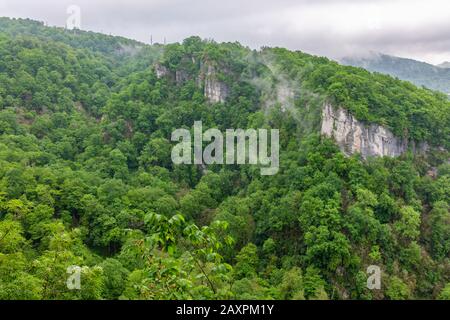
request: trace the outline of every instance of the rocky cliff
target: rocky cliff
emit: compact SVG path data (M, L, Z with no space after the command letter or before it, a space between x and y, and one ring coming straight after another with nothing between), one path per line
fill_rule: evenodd
M204 95L210 103L224 103L229 95L230 89L228 85L224 82L219 80L219 73L216 68L211 63L206 62L201 64L200 70L197 76L192 75L182 68L172 72L166 67L163 65L158 63L153 67L158 78L167 77L173 80L178 85L182 85L187 81L194 79L199 87L204 89ZM228 71L224 68L223 73ZM191 62L195 64L195 61Z
M161 64L157 63L154 67L157 78L161 78L166 76L170 73L169 72L168 68Z
M199 86L203 85L204 89L204 94L207 99L212 103L224 103L229 94L229 87L223 82L218 80L218 73L215 67L208 63L207 63L201 68L203 69L199 78Z
M339 108L334 109L330 104L325 104L322 111L322 120L321 133L326 136L334 138L336 142L344 153L348 155L359 153L365 158L372 156L387 156L394 157L403 154L408 148L408 142L395 136L390 130L379 125L373 124L367 124L357 120L346 110Z

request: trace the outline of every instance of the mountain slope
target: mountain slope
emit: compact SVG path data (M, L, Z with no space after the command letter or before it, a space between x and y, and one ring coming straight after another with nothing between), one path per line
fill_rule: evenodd
M444 68L450 68L450 62L446 62L448 61L442 63L438 65L437 66L437 67Z
M280 48L252 50L237 43L217 43L194 37L166 46L147 46L119 63L115 57L116 38L83 33L82 41L73 41L71 32L40 26L37 37L24 30L33 29L35 22L23 21L18 25L12 20L0 34L0 299L386 299L443 298L450 287L449 257L450 253L450 168L448 161L449 102L444 95L386 76L351 67L344 67L330 60ZM275 176L261 176L258 165L175 165L171 159L171 133L178 128L190 128L200 119L205 128L263 128L280 130L280 170ZM407 151L395 157L368 157L364 161L357 152L342 153L335 139L320 135L326 105L349 114L357 125L384 127L409 143L429 142L430 148L424 155ZM370 291L366 285L368 265L378 265L383 272L381 290ZM81 290L68 290L66 283L68 266L81 265ZM95 42L102 36L100 50Z
M422 62L383 54L378 54L374 53L367 57L354 58L350 57L342 59L342 63L344 64L363 68L373 72L378 72L388 74L403 80L409 81L419 86L423 86L449 94L450 94L450 69L443 68Z
M44 23L28 19L13 19L5 17L0 17L0 29L2 33L7 34L12 37L32 36L42 40L50 40L64 43L75 48L83 48L109 55L125 55L135 52L145 45L137 41L121 37L104 35L100 33L77 30L70 31L59 27L46 27Z

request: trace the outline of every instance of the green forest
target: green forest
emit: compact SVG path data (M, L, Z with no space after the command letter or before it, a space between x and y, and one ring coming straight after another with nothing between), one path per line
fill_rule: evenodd
M0 300L36 299L47 300L73 299L140 300L212 299L321 300L359 299L363 300L450 299L450 101L446 95L384 75L341 65L331 60L281 48L253 50L238 43L218 43L193 36L180 43L148 45L128 39L78 30L69 31L29 20L0 18ZM171 131L180 128L190 129L200 119L206 128L271 128L280 130L280 171L274 176L262 176L256 165L173 165ZM397 136L414 143L425 142L431 147L425 155L410 151L398 157L363 158L358 154L346 157L332 139L319 135L320 113L324 101L348 109L358 120L387 126ZM215 77L229 89L225 102L210 102L204 94L205 65L216 71ZM288 109L272 95L279 86L287 83L296 90ZM373 291L367 287L367 267L373 265L381 267L381 288ZM81 267L81 289L71 291L67 285L69 266Z

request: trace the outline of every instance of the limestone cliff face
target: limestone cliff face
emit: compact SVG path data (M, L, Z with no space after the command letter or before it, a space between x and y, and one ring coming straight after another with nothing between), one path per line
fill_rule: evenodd
M183 70L176 70L175 75L175 81L178 86L182 85L186 82L191 78L187 72Z
M178 85L182 85L186 82L193 79L195 80L198 86L204 90L204 95L210 103L224 103L229 95L230 89L227 84L219 79L219 74L216 67L207 61L201 64L200 70L197 76L190 75L184 68L180 68L172 73L168 68L161 64L157 63L154 67L156 75L159 78L167 77L172 80ZM227 69L221 70L223 72L227 72ZM183 62L186 64L188 60L187 59ZM195 65L195 60L191 62Z
M159 79L168 75L169 74L169 70L164 66L158 63L154 66L157 78Z
M408 148L408 142L395 136L390 130L379 125L373 124L367 124L359 121L352 116L348 111L341 108L334 109L330 104L325 104L322 113L322 120L321 133L326 136L334 138L341 149L347 156L356 153L360 153L364 159L370 156L384 156L395 157L404 153Z
M207 99L212 103L224 103L229 94L229 87L223 82L218 80L217 72L214 66L209 64L205 64L203 73L200 78L203 82L204 90L204 94Z

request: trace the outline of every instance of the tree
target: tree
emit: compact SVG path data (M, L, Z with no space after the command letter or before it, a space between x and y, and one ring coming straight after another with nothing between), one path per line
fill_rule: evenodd
M440 293L438 298L441 300L450 300L450 283L448 283L442 290Z
M305 297L310 300L328 300L328 296L325 290L325 282L322 278L317 268L311 267L306 268L306 272L303 278Z
M433 255L436 259L440 260L444 259L450 255L450 217L449 208L448 204L442 201L434 204L434 209L430 212L431 244L431 250Z
M259 256L258 258L257 247L251 243L244 246L236 257L236 264L234 270L236 279L249 278L253 277L257 275L257 270L259 262Z
M4 220L0 222L0 253L14 253L22 250L27 243L26 239L23 236L23 229L20 223L16 221L12 220Z
M411 294L410 290L406 284L399 278L396 276L394 276L389 279L385 293L386 297L390 299L391 300L405 300L409 298Z
M290 270L285 272L282 282L279 289L280 293L280 298L284 300L305 300L304 293L304 289L302 273L301 268L295 267Z
M108 258L103 261L100 265L103 271L104 283L104 293L105 294L101 295L107 299L117 299L121 296L125 289L126 282L129 272L118 260L112 258Z
M401 237L408 240L412 240L417 239L420 233L419 226L420 228L421 221L420 217L420 213L413 208L409 206L405 206L400 209L400 220L394 223L394 228Z
M306 257L311 264L325 269L331 271L340 266L346 266L349 262L351 256L350 251L350 245L348 240L345 235L339 232L331 231L325 226L321 226L319 227L311 227L305 235L305 243L307 247L306 253Z

